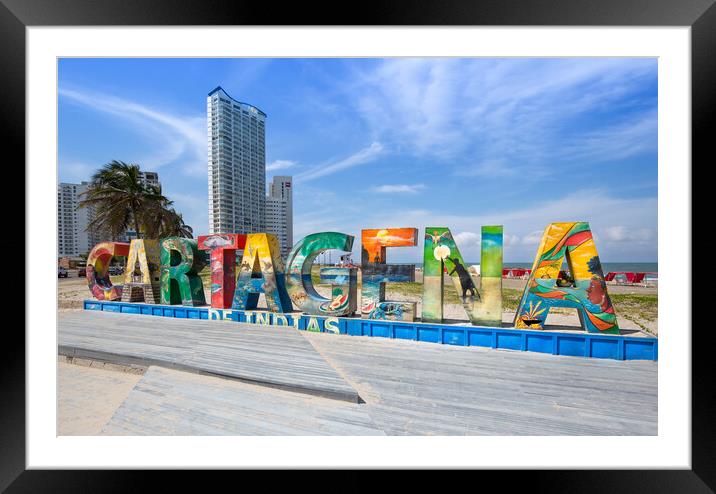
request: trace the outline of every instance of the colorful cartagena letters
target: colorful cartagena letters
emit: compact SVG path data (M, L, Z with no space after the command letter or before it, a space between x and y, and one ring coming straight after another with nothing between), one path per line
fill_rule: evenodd
M122 301L135 302L160 303L160 249L158 240L152 239L133 239L130 244L124 283L122 293Z
M361 314L363 318L405 321L413 321L416 315L417 303L402 301L385 301L385 282L413 282L415 278L415 264L387 265L386 247L417 246L418 230L415 228L384 228L362 230L361 269L362 286L361 295Z
M294 246L288 257L286 279L286 286L293 305L303 312L314 315L339 316L350 316L357 310L357 268L322 268L319 272L322 281L331 283L331 298L322 297L314 287L311 274L313 263L317 256L327 250L337 250L347 252L352 250L354 240L353 236L335 232L322 232L308 235Z
M188 306L206 305L202 281L198 274L205 265L204 254L198 250L196 240L177 237L171 237L161 240L161 300L163 304L179 304Z
M226 309L232 306L236 283L236 268L237 250L243 250L246 243L246 234L213 234L198 237L198 249L210 252L211 287L211 307Z
M112 284L109 274L109 265L113 257L126 257L129 251L129 243L111 242L104 242L96 245L89 254L87 259L86 276L89 288L94 297L99 300L111 301L120 299L122 294L122 285L116 286Z
M516 328L528 328L543 329L548 312L552 308L560 307L577 308L582 327L589 332L613 334L620 334L616 315L609 296L601 265L589 225L585 222L574 222L570 223L552 223L547 227L541 240L528 282L513 323ZM572 279L562 274L561 270L562 264L565 259Z
M386 282L415 282L415 264L387 264L387 248L417 246L418 228L406 227L361 230L361 272L355 267L322 267L318 273L321 284L330 285L330 295L318 293L312 275L313 264L318 255L327 250L352 251L355 237L343 233L324 232L307 235L294 246L288 257L285 270L277 237L266 233L204 235L195 240L177 237L132 240L131 244L116 242L99 243L89 254L86 274L90 291L96 299L152 302L175 305L198 306L206 304L202 280L199 274L210 257L212 308L250 311L257 308L260 295L264 294L267 308L277 317L296 309L306 314L330 318L352 316L357 310L363 318L410 322L417 318L417 302L386 300ZM541 240L532 269L514 319L514 328L542 330L551 308L577 308L583 329L594 333L619 334L619 328L590 227L586 221L548 224ZM449 227L426 227L423 242L423 271L422 322L442 323L445 275L449 276L471 324L500 327L502 322L503 226L482 226L480 273L469 271ZM112 257L128 257L123 286L113 286L107 272ZM237 270L238 252L244 250ZM561 269L566 260L567 272ZM362 284L359 297L358 282Z
M503 230L502 226L482 226L481 238L480 282L478 286L465 263L449 229L445 227L426 227L424 245L422 318L423 322L442 322L443 314L444 273L449 274L471 324L489 326L501 326L502 318L502 270Z
M263 233L247 234L244 252L238 275L232 309L248 310L257 308L258 300L262 292L265 296L267 306L270 311L280 313L292 311L291 302L285 284L284 268L283 261L280 256L280 245L275 235Z

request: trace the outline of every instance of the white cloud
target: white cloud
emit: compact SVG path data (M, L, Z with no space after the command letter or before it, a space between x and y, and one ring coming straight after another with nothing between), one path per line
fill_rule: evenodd
M194 229L195 236L206 233L208 229L208 204L206 187L201 187L201 192L189 194L181 192L184 188L176 183L187 179L174 180L175 171L188 176L206 178L207 168L206 156L207 150L206 117L202 116L181 116L147 106L137 102L105 94L75 89L59 88L59 96L69 101L95 111L112 115L116 122L122 123L145 139L154 152L145 156L117 157L126 161L137 163L144 169L159 172L164 194L175 202L175 209L183 215L184 221ZM103 164L97 163L91 165L70 162L60 164L60 176L68 180L88 180L93 172Z
M386 185L377 186L372 188L371 190L378 193L396 193L415 194L422 191L426 188L424 184L415 184L411 185L405 184L394 184L390 185L386 184Z
M614 241L621 241L627 238L627 231L626 227L620 226L613 226L615 227L610 227L605 230L606 237Z
M566 146L562 153L564 157L573 160L610 161L623 159L640 154L644 152L657 150L658 122L656 110L619 123L613 126L585 133L574 140L570 145Z
M461 167L456 172L457 175L466 176L489 177L499 176L500 177L513 177L518 175L518 169L505 163L504 161L498 160L492 160L479 163L472 166Z
M651 135L656 119L642 109L655 106L630 96L656 77L656 65L653 59L632 59L614 58L533 60L529 59L473 59L468 61L448 58L384 59L370 70L355 72L350 90L359 114L367 124L374 137L401 151L423 157L435 158L448 165L465 166L454 160L467 152L476 155L478 163L468 175L479 176L519 176L526 171L534 178L533 166L552 162L557 157L568 158L582 147L581 155L597 152L600 143L609 143L608 150L601 153L601 157L619 158L656 149L655 142L641 137ZM635 115L633 122L608 123L582 134L570 119L602 111L617 102L620 108L630 107ZM538 169L544 175L555 168L551 166Z
M144 136L156 151L153 155L127 159L127 161L138 162L146 169L156 169L171 163L180 168L181 173L196 176L205 176L207 168L206 158L207 144L206 117L193 116L179 116L150 107L137 102L109 95L83 90L75 90L61 87L58 91L61 97L95 111L106 113L118 117L118 121L124 121L129 128ZM176 164L179 159L183 161L182 165Z
M650 228L631 228L624 226L611 226L604 229L604 237L608 240L614 242L645 243L653 241L656 237L656 231Z
M534 246L538 245L541 240L543 236L544 232L543 230L535 230L528 233L522 237L521 242L522 245L530 246Z
M296 161L288 160L276 160L271 163L266 165L266 171L271 172L285 169L294 167L297 163Z
M377 135L389 137L416 154L440 154L454 147L465 138L456 123L452 109L460 95L454 86L464 79L459 74L459 62L451 59L386 59L373 72L364 74L356 80L364 86L355 91L362 95L356 99L359 112Z
M472 165L460 166L456 168L454 174L458 176L471 177L477 177L487 179L495 178L504 179L508 179L529 177L534 180L545 178L552 173L547 167L536 165L516 165L508 163L505 160L497 159L485 161Z
M384 149L380 142L374 142L369 146L364 148L350 156L337 162L326 165L317 165L306 171L299 174L294 177L294 182L305 182L336 173L340 171L360 165L372 162L382 154Z
M522 240L519 235L509 234L505 234L503 231L503 247L518 245L521 241Z
M481 235L477 233L467 231L455 234L453 237L459 249L461 247L468 248L475 247L479 247L481 243Z
M463 257L471 262L479 259L480 251L477 233L482 225L504 225L504 258L508 261L532 262L546 226L553 222L586 221L590 223L602 262L633 261L649 261L657 258L657 197L639 198L617 197L602 189L582 189L555 199L532 203L528 206L519 206L472 214L453 214L423 209L394 209L365 214L348 215L344 217L342 231L352 230L358 231L362 228L386 226L412 226L423 229L427 225L448 226L456 235ZM395 249L390 258L395 262L416 260L407 258L407 250ZM618 215L621 228L613 231L615 215ZM633 233L631 237L624 236L624 231Z
M95 163L93 164L83 162L71 161L70 162L60 161L58 166L59 178L61 182L78 183L84 181L89 181L92 175L101 166Z

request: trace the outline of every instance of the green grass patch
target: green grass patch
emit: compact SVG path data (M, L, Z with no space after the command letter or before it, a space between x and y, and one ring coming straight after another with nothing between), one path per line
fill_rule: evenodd
M633 317L650 322L656 321L658 317L658 294L609 294L618 317L622 315L630 319Z
M512 311L516 312L520 302L523 292L522 290L509 289L503 288L502 292L503 296L503 310Z
M402 295L406 296L421 297L422 295L422 284L414 282L399 282L394 283L390 283L386 285L386 292L393 296L398 296Z

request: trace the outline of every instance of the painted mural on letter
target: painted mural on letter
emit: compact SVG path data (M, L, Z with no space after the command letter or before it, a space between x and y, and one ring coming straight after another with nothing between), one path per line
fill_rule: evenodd
M236 285L236 266L237 250L244 250L247 236L243 234L211 234L198 237L198 249L210 252L211 288L211 307L226 309L232 306Z
M361 269L362 286L361 293L361 314L363 318L405 321L414 321L416 316L417 302L391 301L385 300L385 282L415 282L415 264L387 265L386 247L417 246L418 228L384 228L362 230Z
M161 240L161 251L160 255L161 267L161 304L197 306L206 304L202 281L197 273L202 270L205 265L205 255L197 249L197 240L178 237L169 237Z
M503 226L482 226L481 243L480 278L478 286L474 277L470 273L449 229L445 227L426 227L424 246L422 322L442 322L443 316L444 272L450 276L471 324L500 327L502 320L502 290Z
M133 239L130 244L125 273L125 278L122 293L122 301L156 303L160 303L160 278L161 274L160 265L160 249L158 239Z
M288 312L292 310L291 300L285 287L284 265L280 255L280 246L277 238L274 234L259 233L247 234L243 256L238 275L232 309L251 310L257 308L259 294L264 293L268 309L272 312Z
M569 223L552 223L546 228L537 253L528 282L513 324L517 328L543 329L548 312L552 307L566 307L578 309L581 325L587 331L597 333L620 334L616 315L609 296L601 265L588 222L573 222ZM560 271L565 257L572 279L560 278Z
M111 301L120 299L122 292L122 285L112 285L109 274L109 267L112 257L127 257L130 245L128 243L112 242L103 242L94 246L87 259L86 268L86 277L90 291L96 299Z
M99 300L194 306L206 305L202 280L198 273L205 267L207 256L211 259L211 309L250 311L257 309L260 294L264 294L269 312L279 314L292 312L294 305L305 313L317 316L350 317L360 308L361 318L411 322L416 320L417 301L386 300L386 282L415 282L415 264L387 264L387 247L417 246L418 228L383 228L361 230L361 268L323 267L318 272L322 284L331 284L330 297L318 294L312 276L312 266L317 256L327 250L352 251L354 236L336 232L323 232L308 235L296 244L289 254L287 271L280 255L279 242L275 235L265 233L204 235L197 240L175 237L160 239L134 239L131 243L105 242L97 244L88 255L86 277L91 294ZM545 230L514 320L514 328L543 330L550 308L577 308L582 328L591 333L620 334L619 327L590 227L587 222L550 223ZM442 323L445 275L449 276L472 325L502 327L503 226L483 226L481 232L481 256L479 277L470 272L448 227L425 227L423 252L422 322ZM108 268L113 257L127 257L123 285L112 285ZM244 251L240 265L236 269L237 251ZM361 282L360 301L357 286Z
M350 316L357 310L357 268L324 268L320 269L321 281L331 283L331 298L322 297L314 287L311 274L312 265L316 257L326 250L339 250L345 252L350 252L353 246L354 236L333 232L323 232L308 235L294 246L289 254L287 263L286 286L292 302L299 309L309 314L336 316Z

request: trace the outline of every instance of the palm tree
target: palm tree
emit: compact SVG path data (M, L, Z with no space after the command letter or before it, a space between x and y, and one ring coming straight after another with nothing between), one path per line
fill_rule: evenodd
M93 175L84 199L80 202L79 207L94 207L95 213L88 226L88 230L93 229L109 232L114 238L122 234L129 228L133 227L137 234L137 238L141 238L142 232L151 233L162 229L156 227L155 223L162 224L158 219L158 213L163 211L165 205L170 205L171 201L161 194L159 187L143 185L140 175L140 167L135 164L129 164L114 160L105 165Z
M173 236L177 236L187 238L193 238L193 229L184 223L182 215L176 211L172 206L174 202L167 199L152 205L144 210L143 218L144 232L148 238L163 238Z
M168 209L169 215L168 221L164 225L163 233L158 238L162 238L166 236L177 236L185 238L193 238L193 231L192 227L184 223L182 215L173 209Z

